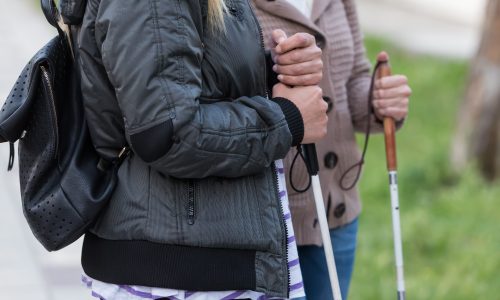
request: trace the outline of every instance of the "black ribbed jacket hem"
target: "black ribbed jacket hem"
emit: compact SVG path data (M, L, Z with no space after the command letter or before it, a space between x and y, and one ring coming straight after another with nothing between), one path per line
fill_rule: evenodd
M82 264L84 272L89 276L100 281L116 284L136 285L196 291L239 290L256 290L255 251L246 250L208 248L194 247L162 244L147 241L127 240L109 240L103 239L91 233L86 233L82 250Z
M279 97L270 99L278 104L281 108L285 116L285 118L288 124L289 129L292 135L292 146L298 146L303 139L304 135L304 126L302 117L300 112L293 102L285 98Z

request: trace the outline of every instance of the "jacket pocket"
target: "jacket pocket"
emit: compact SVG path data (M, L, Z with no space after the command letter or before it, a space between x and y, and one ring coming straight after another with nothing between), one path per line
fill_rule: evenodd
M193 246L238 249L269 250L279 234L278 205L274 195L271 176L259 175L236 178L230 178L210 177L198 180L188 180L184 182L183 204L178 213L182 244Z
M195 220L196 216L196 204L197 188L198 186L195 180L189 180L188 182L187 199L186 212L187 210L187 221L189 225L194 225Z

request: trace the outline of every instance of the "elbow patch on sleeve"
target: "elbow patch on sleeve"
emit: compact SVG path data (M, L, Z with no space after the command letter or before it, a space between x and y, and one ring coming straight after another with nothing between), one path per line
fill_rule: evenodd
M143 160L148 163L155 161L166 154L170 149L173 143L173 124L171 120L167 121L138 133L130 135L131 146L136 154Z

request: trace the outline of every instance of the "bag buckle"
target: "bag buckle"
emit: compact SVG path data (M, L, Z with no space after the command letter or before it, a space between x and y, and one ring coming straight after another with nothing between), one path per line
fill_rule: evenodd
M109 170L114 166L118 166L129 156L130 152L130 148L126 146L126 147L122 148L117 157L111 161L100 158L97 167L99 170L105 172Z
M117 164L121 164L126 157L130 154L130 148L127 146L126 146L119 152L117 160Z

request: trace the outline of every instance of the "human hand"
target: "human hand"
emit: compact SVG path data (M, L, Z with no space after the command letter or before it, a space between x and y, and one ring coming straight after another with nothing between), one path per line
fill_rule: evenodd
M315 143L323 138L327 132L327 125L328 117L326 113L328 105L322 98L322 89L318 86L302 86L290 87L281 83L279 83L273 86L273 97L283 97L293 102L300 112L304 123L304 136L301 142L303 144Z
M404 75L393 75L385 77L376 80L374 84L373 99L373 105L375 114L378 119L382 120L386 117L392 118L396 121L401 121L408 115L409 99L412 91L408 83L407 77ZM386 52L382 52L377 55L377 60L382 61L388 61L388 56Z
M275 64L272 70L278 74L278 80L282 83L291 86L297 86L316 85L320 83L323 75L323 63L321 59L322 51L316 44L315 37L307 33L297 33L288 38L283 30L277 29L272 32L271 37L273 47L271 51L273 60Z

